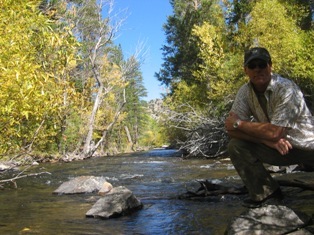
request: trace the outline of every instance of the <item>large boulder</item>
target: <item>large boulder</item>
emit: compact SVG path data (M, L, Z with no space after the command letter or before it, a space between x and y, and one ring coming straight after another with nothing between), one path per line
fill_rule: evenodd
M68 181L61 184L53 193L58 194L75 194L90 193L95 192L101 190L106 180L104 177L86 176L81 176L72 179Z
M311 220L311 217L299 212L296 212L289 208L285 206L279 205L269 205L259 208L251 209L241 215L233 220L229 226L227 234L230 235L248 235L261 234L265 235L284 234L299 234L294 232L299 231L299 228L303 228L308 225ZM304 228L300 234L313 234L305 230Z
M143 205L133 194L130 190L123 186L119 186L114 188L109 192L99 199L86 214L86 217L90 217L106 219L117 217L128 214L143 207Z

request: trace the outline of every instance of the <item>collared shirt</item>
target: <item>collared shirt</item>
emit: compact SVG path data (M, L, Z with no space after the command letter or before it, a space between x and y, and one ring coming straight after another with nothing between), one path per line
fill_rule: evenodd
M241 120L260 122L269 122L277 126L286 127L287 131L286 139L291 143L293 147L308 150L314 150L314 118L308 108L304 99L303 94L297 85L292 81L275 74L272 74L271 80L264 94L266 101L266 109L267 113L264 112L261 106L250 82L246 83L239 89L232 107L231 111L236 113Z

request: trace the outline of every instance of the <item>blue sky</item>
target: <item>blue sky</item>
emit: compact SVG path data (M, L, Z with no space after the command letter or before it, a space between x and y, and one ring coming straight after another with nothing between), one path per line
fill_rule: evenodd
M144 43L147 53L144 62L141 67L144 85L147 90L147 97L143 99L148 101L152 99L161 98L160 93L165 93L165 91L160 84L160 83L154 76L155 72L159 72L162 62L163 64L161 47L166 43L165 33L162 29L163 24L166 23L167 17L172 14L172 8L168 0L114 0L114 7L116 11L126 10L126 13L122 13L127 17L119 32L119 36L115 42L115 44L121 44L123 52L126 58L135 52L136 47L141 43Z

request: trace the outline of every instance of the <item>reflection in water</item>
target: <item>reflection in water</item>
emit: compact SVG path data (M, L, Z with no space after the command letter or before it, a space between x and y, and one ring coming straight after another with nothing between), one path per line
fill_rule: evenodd
M229 181L240 180L229 161L208 160L202 159L192 159L184 160L179 157L180 153L173 150L154 150L154 151L91 159L72 163L43 164L33 171L49 171L52 175L42 175L32 178L26 178L18 181L19 189L6 189L1 191L0 198L1 203L0 212L0 234L133 234L223 234L231 218L242 213L245 209L241 207L242 196L225 195L198 201L179 200L177 196L185 192L194 180L209 179L217 179L216 183ZM86 213L99 197L95 194L73 195L65 195L59 196L52 193L61 183L71 178L83 175L103 176L114 186L124 186L131 190L137 198L143 202L145 208L128 216L107 220L103 220L84 217Z

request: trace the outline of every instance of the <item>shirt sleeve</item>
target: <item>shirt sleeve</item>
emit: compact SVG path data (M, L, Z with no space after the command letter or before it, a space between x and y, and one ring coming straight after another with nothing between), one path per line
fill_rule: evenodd
M231 112L233 112L237 114L241 120L249 121L251 116L252 116L248 102L249 90L248 84L244 84L239 90L236 96L233 104L231 110Z

